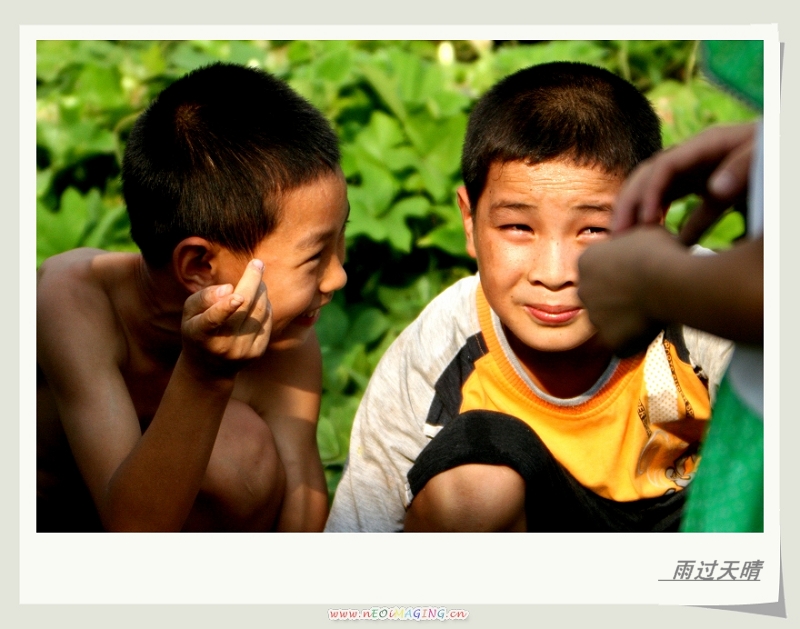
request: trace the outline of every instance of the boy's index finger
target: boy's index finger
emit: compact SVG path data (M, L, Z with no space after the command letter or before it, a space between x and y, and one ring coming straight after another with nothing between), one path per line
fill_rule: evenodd
M248 264L234 290L234 294L241 296L245 302L252 302L258 294L259 287L262 281L264 266L263 261L256 259L252 259Z
M186 301L184 307L185 316L192 317L205 311L212 307L233 292L233 286L229 283L224 285L216 285L207 287L191 295Z

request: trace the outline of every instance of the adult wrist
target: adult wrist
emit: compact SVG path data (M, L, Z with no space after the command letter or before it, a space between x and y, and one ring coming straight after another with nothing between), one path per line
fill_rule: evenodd
M685 266L687 261L691 256L690 251L674 240L670 240L666 246L654 247L644 255L639 266L639 271L641 278L639 285L643 289L640 297L644 312L650 320L661 322L674 320L676 316L674 296L683 294L680 288L681 278L685 273Z

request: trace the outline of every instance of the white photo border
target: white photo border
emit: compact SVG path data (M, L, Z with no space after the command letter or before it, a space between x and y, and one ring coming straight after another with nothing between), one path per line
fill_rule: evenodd
M34 356L30 349L35 346L35 174L31 168L20 168L20 358L20 442L19 595L21 603L148 603L319 604L340 607L433 602L451 607L488 604L627 604L734 605L777 602L780 574L779 463L780 372L779 365L779 135L779 43L777 26L413 26L415 39L764 39L765 49L765 325L765 532L760 534L602 535L430 535L396 536L382 534L184 535L138 534L35 534L35 433ZM409 28L400 26L23 26L20 30L20 165L32 164L35 158L35 43L36 39L408 39ZM682 583L669 581L679 560L765 561L759 583Z

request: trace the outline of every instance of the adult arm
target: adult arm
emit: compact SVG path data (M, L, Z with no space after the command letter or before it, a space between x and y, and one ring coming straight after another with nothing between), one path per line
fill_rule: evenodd
M763 238L759 237L716 255L693 255L673 236L661 227L637 227L619 237L589 247L579 261L580 277L579 295L602 339L611 347L619 348L648 336L648 331L661 327L664 322L678 322L737 342L756 343L763 342Z
M589 247L580 260L580 295L602 340L625 355L642 347L665 322L675 321L741 342L760 343L763 337L763 238L758 238L715 256L695 256L680 244L693 244L723 212L745 196L754 148L755 124L714 127L680 145L658 154L640 165L626 181L615 204L611 240ZM665 230L648 226L660 224L671 202L689 193L700 195L702 201L683 226L678 239L671 238Z

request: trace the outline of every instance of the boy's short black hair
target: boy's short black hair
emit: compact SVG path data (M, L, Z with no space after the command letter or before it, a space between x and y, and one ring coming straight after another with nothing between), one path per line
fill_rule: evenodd
M501 80L478 101L471 113L462 152L462 175L473 212L483 191L491 164L497 162L523 161L531 165L559 158L570 158L580 165L600 166L610 173L629 174L636 165L662 148L659 118L648 101L632 84L602 68L576 62L556 62L529 67Z
M175 246L185 237L200 236L242 254L252 254L260 241L274 229L280 218L280 195L338 168L340 157L337 135L323 115L282 81L263 71L233 64L218 63L192 71L166 88L137 120L127 144L122 167L123 191L131 223L131 234L148 264L157 267L168 263Z

